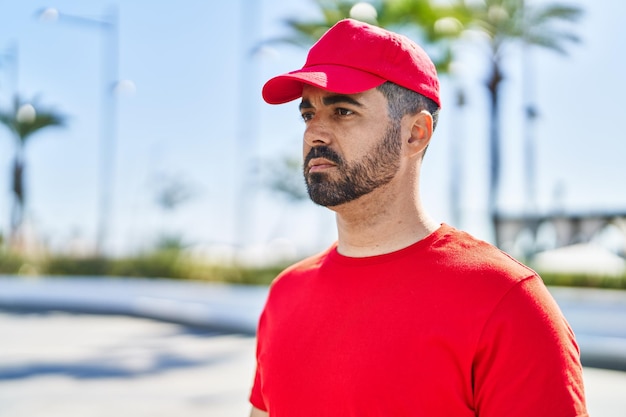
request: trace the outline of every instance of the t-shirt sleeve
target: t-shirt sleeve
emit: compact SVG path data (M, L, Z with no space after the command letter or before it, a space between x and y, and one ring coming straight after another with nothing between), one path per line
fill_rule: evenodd
M257 367L253 385L249 399L250 403L255 407L263 411L268 411L263 398L261 391L261 378L259 369L257 364Z
M538 276L534 276L518 283L499 302L486 323L479 340L473 366L474 399L477 415L483 417L510 416L561 417L587 416L579 351L573 333L556 303Z
M260 353L263 339L265 318L265 309L264 309L259 319L257 331L257 335L256 358L257 356L255 375L249 398L249 402L255 407L263 411L267 411L268 409L262 393L262 374L261 366L259 362L259 351Z

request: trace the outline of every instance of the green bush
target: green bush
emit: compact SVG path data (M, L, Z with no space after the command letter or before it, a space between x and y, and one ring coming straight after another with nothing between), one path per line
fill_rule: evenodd
M41 274L50 275L91 276L104 276L162 278L184 279L198 281L208 281L255 285L268 285L282 270L287 265L279 265L259 268L239 266L228 266L213 264L209 264L186 258L179 250L158 250L153 252L122 258L107 258L99 257L77 258L66 256L51 256L42 262L38 270ZM14 267L4 273L18 273L20 262Z
M253 285L269 285L275 277L284 269L284 266L272 266L270 267L257 268L247 267L227 267L217 268L214 273L216 278L220 281L231 283Z
M78 258L61 255L62 256L51 256L43 263L42 273L48 275L109 275L110 261L103 257L96 257Z
M131 277L170 278L186 278L182 272L183 268L180 262L178 253L167 251L160 251L160 252L119 259L111 261L108 273L110 275Z
M619 277L584 274L572 274L542 273L541 276L546 284L550 286L586 287L591 288L620 289L626 289L626 275Z
M17 274L25 263L25 261L20 257L16 255L0 251L0 274Z

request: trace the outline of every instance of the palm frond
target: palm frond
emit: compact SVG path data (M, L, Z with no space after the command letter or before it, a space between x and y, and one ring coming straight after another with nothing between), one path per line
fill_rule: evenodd
M18 96L14 96L12 109L0 109L0 124L4 125L15 134L17 140L23 145L35 133L47 127L64 127L67 120L67 116L51 108L47 108L39 105L37 98L30 100L25 100ZM20 117L20 109L29 104L35 112L28 117Z

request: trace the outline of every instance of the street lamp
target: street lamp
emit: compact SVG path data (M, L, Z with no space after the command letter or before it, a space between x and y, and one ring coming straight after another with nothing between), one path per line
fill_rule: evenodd
M8 79L7 83L9 86L9 93L7 99L9 105L14 98L17 97L18 91L18 47L17 42L14 42L5 49L0 51L0 72L6 73ZM3 244L1 222L0 225L0 249ZM0 213L3 209L4 205L0 204ZM10 210L7 206L7 211L11 211ZM11 229L11 225L9 225L9 230Z
M115 96L115 90L118 83L118 15L116 7L111 7L101 16L96 18L66 14L54 8L46 8L38 13L39 19L47 21L56 21L98 29L104 34L102 48L102 71L103 85L101 111L100 142L100 158L98 216L96 236L96 250L98 254L104 254L106 246L108 234L110 230L110 215L113 197L115 156L117 125L117 104Z

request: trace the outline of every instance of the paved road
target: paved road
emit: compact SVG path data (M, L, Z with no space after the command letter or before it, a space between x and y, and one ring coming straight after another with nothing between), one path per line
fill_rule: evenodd
M194 330L182 325L133 317L84 315L56 312L15 314L0 312L0 417L101 417L120 416L143 417L194 417L198 416L225 417L248 416L247 396L254 366L254 337ZM591 417L626 417L626 372L585 368L585 380Z

